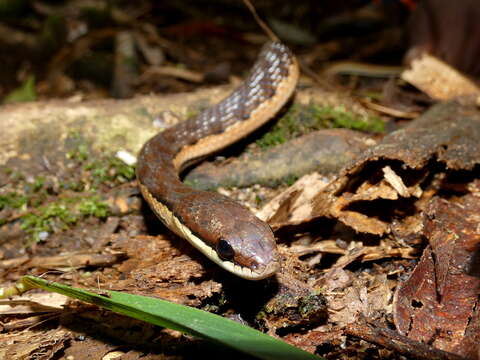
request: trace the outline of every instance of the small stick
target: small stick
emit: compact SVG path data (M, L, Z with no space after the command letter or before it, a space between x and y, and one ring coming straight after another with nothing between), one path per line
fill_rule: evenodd
M249 9L258 25L260 26L271 40L277 42L279 41L279 39L269 27L259 16L256 11L255 7L253 5L250 0L243 0L245 6Z
M428 360L463 360L463 357L455 354L436 349L428 345L411 339L387 328L378 328L364 322L360 323L350 324L345 328L345 333L375 344L379 345L407 356L411 356L417 359Z

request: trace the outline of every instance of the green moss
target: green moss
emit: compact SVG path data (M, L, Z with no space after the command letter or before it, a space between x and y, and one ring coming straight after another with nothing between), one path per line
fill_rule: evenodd
M283 179L282 183L288 186L290 186L294 184L298 179L298 176L296 175L290 174Z
M284 143L290 140L315 130L326 128L345 128L363 131L376 132L384 132L384 123L380 118L368 115L364 116L347 111L344 107L321 106L314 104L306 105L294 104L290 108L267 133L255 143L262 148L266 148Z
M85 183L84 183L81 181L66 181L60 183L60 186L62 189L69 190L76 192L80 192L84 190L85 188Z
M99 200L98 197L92 197L83 200L80 204L78 208L80 212L83 216L92 216L103 219L109 215L109 208L106 203Z
M45 182L45 178L41 176L39 176L35 178L33 183L31 187L33 192L38 192L42 189Z
M90 160L93 156L87 143L79 132L74 131L69 134L65 144L71 150L66 154L72 163L72 171L68 176L68 180L59 182L59 190L67 190L55 197L54 196L58 190L46 185L46 177L38 176L32 180L26 181L24 176L9 169L3 169L9 172L11 182L17 190L12 192L0 195L0 211L5 208L20 209L23 214L20 218L22 229L30 235L33 241L40 241L45 239L47 234L64 230L89 216L105 219L109 214L109 206L95 194L100 185L113 187L135 178L135 168L126 164L111 154L96 156L94 160ZM80 196L72 196L72 192L85 192ZM8 218L0 220L0 226L8 222ZM21 215L19 211L15 211L16 216ZM7 212L7 216L11 217L11 213Z
M311 314L316 312L325 308L325 301L323 296L314 294L313 294L300 298L298 302L298 312L304 317L309 317Z
M133 180L135 177L135 167L130 165L128 165L119 159L115 157L112 157L108 159L108 164L109 168L113 170L113 174L115 179L118 181L122 182L129 181Z
M17 187L23 189L20 191L14 191L0 195L0 210L7 209L20 209L22 212L27 210L29 206L34 206L41 203L46 196L42 193L37 193L43 185L44 179L42 178L38 178L32 183L28 183L26 184L22 183ZM0 226L5 224L9 219L6 218L0 218ZM10 216L9 212L7 212L8 216Z
M3 167L3 173L4 171L5 175L9 175L8 176L12 174L15 171L12 168L8 167Z
M120 184L135 179L135 167L127 164L112 155L111 157L105 157L84 165L84 170L89 171L91 175L93 185L96 186L107 183Z
M108 170L101 161L94 161L89 163L84 166L84 170L89 171L95 183L99 183L106 182L108 179L108 175L107 177Z
M256 141L257 145L264 149L273 146L279 145L287 141L292 138L297 134L298 130L298 124L296 120L296 115L300 106L294 104L287 112L286 114L279 119L277 123L273 126L269 132Z
M363 116L349 112L343 107L328 107L330 106L322 107L314 106L311 111L317 119L319 119L330 122L330 127L337 128L345 128L369 132L384 132L384 122L379 118L375 116Z
M65 154L68 159L76 160L80 162L87 160L90 154L87 144L83 143L81 143L76 146L73 150L69 151Z
M35 212L31 212L21 217L21 228L30 235L33 241L37 242L42 240L41 235L42 232L50 233L65 230L76 223L83 218L89 216L97 217L103 219L107 217L109 213L109 208L107 204L96 197L92 196L83 198L79 197L65 198L36 209Z
M41 240L40 234L43 232L50 232L67 229L71 225L78 221L78 217L70 211L65 204L54 203L39 209L37 213L29 213L21 217L22 223L21 228L32 236L32 240L36 242Z
M187 120L196 116L202 111L198 109L189 109L191 108L187 109L185 116L186 121Z
M13 208L17 209L22 207L26 205L28 200L26 196L19 194L15 192L14 192L9 193L4 195L0 195L0 210L4 209L5 208Z
M65 141L65 145L68 150L65 155L67 159L75 161L78 163L82 164L88 160L91 156L91 152L89 143L87 140L79 130L73 130L68 133L68 137Z
M196 188L199 186L199 181L196 179L186 179L186 177L183 181L184 184L189 187Z
M102 155L93 154L86 142L78 132L71 132L68 139L71 144L72 150L66 153L67 158L78 162L84 171L89 173L82 177L82 181L73 181L63 184L65 189L70 189L74 191L82 191L86 188L90 188L94 189L103 184L113 186L135 179L135 167L125 163L112 154Z

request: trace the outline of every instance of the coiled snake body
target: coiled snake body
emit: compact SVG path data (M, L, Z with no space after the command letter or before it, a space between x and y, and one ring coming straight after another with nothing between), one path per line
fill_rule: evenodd
M216 263L227 270L243 278L254 280L263 279L275 273L280 266L274 236L269 226L253 215L247 208L220 194L192 189L181 182L178 175L188 165L239 140L272 118L290 97L296 86L299 72L297 62L286 46L278 42L272 42L265 45L246 80L221 102L195 117L180 123L156 135L144 145L139 155L137 167L137 176L142 194L152 209L165 225L178 235L184 238Z

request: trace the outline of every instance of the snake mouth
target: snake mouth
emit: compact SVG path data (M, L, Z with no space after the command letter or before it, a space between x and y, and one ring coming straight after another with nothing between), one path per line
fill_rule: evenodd
M254 270L250 268L236 264L232 262L228 261L220 260L221 262L217 262L218 265L232 273L242 278L249 280L261 280L272 276L278 271L280 267L280 263L277 261L273 261L264 266Z

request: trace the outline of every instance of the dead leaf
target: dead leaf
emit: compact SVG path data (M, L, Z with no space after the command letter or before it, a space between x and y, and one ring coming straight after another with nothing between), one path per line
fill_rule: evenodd
M476 196L468 194L456 202L437 198L433 199L427 209L424 222L424 233L430 244L425 250L419 263L406 282L402 283L398 288L395 295L395 322L400 333L408 336L413 339L429 343L440 349L458 354L469 359L478 359L480 338L478 311L478 297L480 293L480 279L469 274L473 260L480 247L479 214L480 204ZM464 344L476 344L468 347Z
M328 184L325 180L319 173L313 173L304 176L293 185L273 199L259 211L256 215L261 219L268 222L273 229L279 228L286 223L291 224L297 224L304 221L309 218L312 211L312 207L311 203L313 196Z

